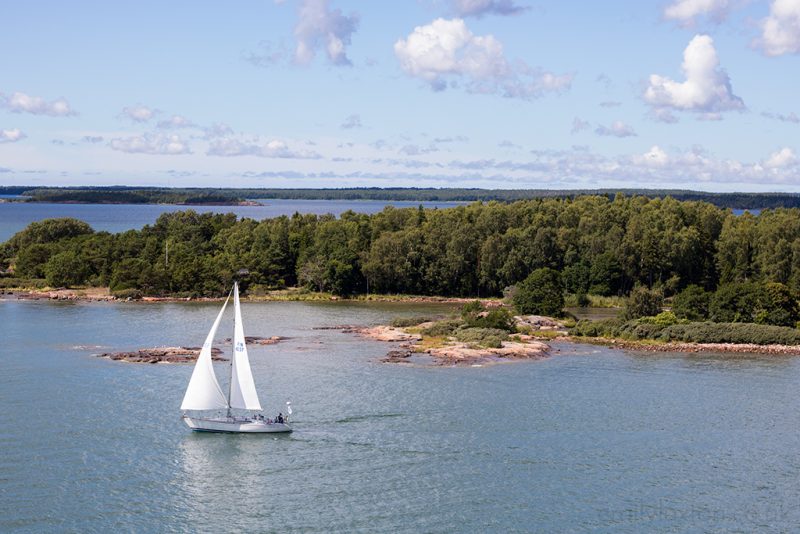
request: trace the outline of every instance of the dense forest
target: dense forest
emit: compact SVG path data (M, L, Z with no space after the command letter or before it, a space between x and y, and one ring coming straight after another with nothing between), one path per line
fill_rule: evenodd
M155 224L117 234L93 231L86 223L72 219L54 219L33 223L0 246L0 269L21 278L47 278L51 285L108 285L115 291L133 290L150 295L222 295L237 276L246 284L274 288L299 285L343 295L368 292L458 296L497 296L541 267L558 271L566 293L626 296L636 286L655 288L668 297L691 285L711 291L731 283L776 282L796 293L800 288L800 209L779 209L738 216L707 203L617 195L613 200L603 196L586 196L573 199L541 199L508 203L489 202L444 209L386 209L374 215L346 212L339 217L297 214L258 221L229 214L198 214L192 210L161 215Z
M200 204L204 203L235 204L246 199L296 199L422 201L491 201L512 202L520 200L547 198L573 199L580 196L595 195L605 196L611 199L619 192L627 196L644 196L650 198L664 198L668 196L677 200L698 201L708 202L722 208L743 209L767 209L800 207L800 195L791 193L718 193L678 190L544 190L522 189L416 188L376 188L288 189L179 188L139 187L120 186L86 187L54 187L0 186L0 194L13 195L24 195L31 201L48 202Z

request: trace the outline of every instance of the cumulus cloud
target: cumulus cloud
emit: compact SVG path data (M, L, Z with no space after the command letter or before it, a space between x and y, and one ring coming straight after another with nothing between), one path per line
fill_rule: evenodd
M571 74L558 75L531 67L521 61L512 64L505 57L502 43L490 34L483 36L474 35L467 27L463 19L448 20L440 18L425 26L419 26L405 39L399 39L394 46L395 54L403 71L410 76L425 80L435 91L444 90L449 83L456 85L462 80L469 93L500 94L507 97L532 98L541 96L547 92L561 92L570 88L573 77Z
M136 122L146 122L153 118L158 112L157 110L143 105L132 106L123 108L122 115L123 116Z
M14 113L28 113L36 115L45 115L55 117L63 117L77 115L77 112L71 108L69 104L63 97L52 101L48 101L43 98L29 95L21 92L15 92L10 95L0 94L0 107L3 107Z
M346 16L339 9L331 10L329 6L329 0L302 0L299 9L299 17L294 32L297 43L294 56L296 64L307 64L311 62L319 49L323 49L331 62L336 65L352 65L346 54L346 48L351 42L351 38L357 29L359 20L356 13Z
M794 152L789 147L785 147L780 150L771 154L764 162L764 167L772 169L778 169L785 168L797 165L798 159Z
M518 15L529 8L517 5L514 0L451 0L451 6L453 11L457 16L464 17L470 16L481 17L485 15Z
M637 136L637 134L634 130L633 127L619 120L615 120L610 126L600 125L595 129L595 134L602 136L609 136L622 138L626 137Z
M294 150L289 147L287 143L281 140L274 139L266 142L260 142L257 140L247 141L232 137L217 138L212 140L206 153L208 155L227 157L244 156L252 156L268 158L309 159L318 159L322 157L316 152L305 150Z
M178 155L191 153L190 146L177 135L167 135L160 133L146 133L140 136L134 136L123 138L114 138L110 140L109 145L112 149L127 153L137 153L155 155Z
M0 129L0 143L10 143L19 141L27 137L25 133L18 129Z
M362 126L360 115L356 114L352 114L347 117L341 125L341 128L348 129L361 128Z
M197 126L189 119L183 116L179 115L172 115L169 119L163 120L158 122L157 127L161 129L174 129L193 128Z
M673 110L696 112L704 114L744 109L744 103L741 98L733 94L729 77L725 71L719 67L719 60L711 37L704 35L698 35L693 38L685 49L682 67L686 80L681 83L656 74L651 75L643 97L645 101L652 106L656 115Z
M698 17L705 16L717 22L724 20L728 13L730 8L730 4L729 0L675 0L664 8L664 18L670 20L674 20L685 26L693 25Z
M632 162L636 164L648 167L664 167L669 161L669 157L663 149L656 145L654 145L645 153L640 155L636 155L631 158Z
M87 136L89 135L82 137L82 141L93 144L96 144L101 142L105 139L104 138L103 136Z
M778 56L786 54L800 54L800 0L774 0L771 5L769 16L761 21L760 25L762 33L760 38L753 43L760 48L766 56Z

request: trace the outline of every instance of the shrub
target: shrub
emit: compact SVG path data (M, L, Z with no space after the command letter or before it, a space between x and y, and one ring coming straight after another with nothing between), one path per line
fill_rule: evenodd
M680 321L672 311L666 311L662 312L655 316L645 317L638 319L639 324L653 324L662 327L671 326L671 325L679 323Z
M456 329L463 324L461 320L454 319L456 320L447 320L441 321L421 330L421 334L425 336L437 337L453 335Z
M649 289L643 286L636 286L631 292L627 300L624 314L624 318L629 320L649 316L655 316L661 312L663 304L663 295L659 290L653 289Z
M129 299L134 300L138 300L142 298L142 292L137 289L129 288L115 291L112 291L112 295L117 298L123 300Z
M672 311L677 317L695 321L706 320L709 316L709 307L711 295L701 287L696 285L690 285L673 298L672 307Z
M762 345L769 344L800 345L800 330L786 327L748 323L720 323L704 322L700 323L681 324L668 327L662 334L663 339L688 342L725 343L745 343Z
M551 268L542 268L534 271L524 280L517 285L517 290L512 301L520 314L534 314L556 316L561 315L564 305L563 290L559 273Z
M422 323L433 321L434 319L430 317L424 316L415 316L413 317L398 317L394 318L391 322L391 326L400 328L405 327L417 326Z
M457 340L461 342L488 348L501 348L502 342L509 339L508 332L499 329L487 328L462 327L455 331L455 336Z

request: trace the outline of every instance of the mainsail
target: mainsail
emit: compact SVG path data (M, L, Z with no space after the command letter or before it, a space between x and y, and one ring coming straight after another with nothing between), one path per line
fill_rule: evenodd
M211 356L211 351L214 338L229 299L229 295L217 317L205 341L198 358L181 406L181 410L211 410L227 408L228 404L214 372ZM238 304L238 292L236 301Z
M229 407L234 408L260 411L262 409L258 398L249 362L247 349L243 330L239 297L238 284L234 284L234 302L235 316L233 350L229 401Z

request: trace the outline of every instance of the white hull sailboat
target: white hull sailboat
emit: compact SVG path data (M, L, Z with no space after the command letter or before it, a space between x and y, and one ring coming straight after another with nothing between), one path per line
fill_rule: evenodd
M281 421L273 421L260 414L262 408L256 390L250 366L242 323L238 286L236 282L232 291L234 298L234 327L233 348L230 364L230 379L227 397L223 392L214 371L211 355L213 341L230 297L226 300L215 321L207 337L199 355L181 406L183 421L194 431L242 433L284 433L293 431L288 422L288 415ZM199 412L221 411L226 410L226 415L189 415L186 411ZM231 409L247 410L249 415L234 415ZM288 413L291 413L291 404L287 403Z

